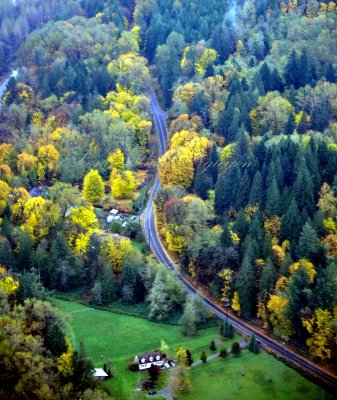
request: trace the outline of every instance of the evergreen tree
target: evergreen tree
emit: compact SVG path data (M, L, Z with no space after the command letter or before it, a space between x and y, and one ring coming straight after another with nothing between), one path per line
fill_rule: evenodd
M274 288L277 277L277 275L275 267L270 257L268 257L265 265L262 270L260 282L260 296L259 294L260 299L266 300L270 293L273 288Z
M219 356L220 357L224 359L228 357L228 353L226 348L221 348Z
M301 55L299 63L300 72L299 77L299 87L304 86L310 82L311 82L310 70L309 65L308 57L306 48L304 48Z
M293 134L294 131L296 127L295 119L295 115L294 112L291 112L289 115L289 117L287 123L285 127L285 134L289 135Z
M85 260L86 270L87 279L90 284L96 279L97 275L101 272L103 265L99 254L100 244L99 240L96 234L91 234L89 242L87 249Z
M297 252L299 258L304 258L312 260L310 261L315 261L317 256L321 250L321 245L319 239L315 230L314 230L309 222L306 222L303 228L300 236L298 245Z
M193 360L191 352L188 348L186 351L186 358L187 364L190 368L192 366L193 362Z
M302 314L301 310L303 310L307 307L313 306L313 300L314 300L312 291L310 287L310 283L308 274L306 270L303 266L301 266L293 273L288 285L286 292L288 303L286 311L286 314L290 321L292 321L297 329L297 334L299 339L302 339L302 330L301 318Z
M327 81L333 83L337 83L337 75L335 70L331 62L329 62L327 67L326 70L325 76Z
M192 301L187 301L184 310L184 312L180 320L181 331L183 335L188 336L194 336L197 334L196 317L196 311L194 305Z
M310 128L310 124L308 120L308 116L306 112L303 111L300 122L299 123L297 128L297 132L300 134L305 134Z
M256 303L255 299L256 295L255 286L255 279L253 267L248 256L246 254L243 259L238 277L236 283L237 290L238 292L240 305L242 314L248 316L248 317L254 314L254 307Z
M305 210L311 216L315 208L312 177L311 177L307 168L304 158L301 162L299 169L298 174L293 187L293 193L300 211Z
M277 215L279 215L280 211L280 195L278 186L276 178L274 177L272 181L271 185L268 190L265 210L267 217L271 217Z
M335 260L330 262L326 268L322 268L318 269L317 282L315 289L315 299L314 303L317 308L325 309L329 309L331 306L331 304L336 304L337 300L337 271L336 264Z
M257 171L254 177L249 196L249 204L253 205L258 204L262 205L261 204L262 198L262 191L263 187L262 183L262 179L260 171Z
M241 209L238 214L234 226L234 231L237 233L241 240L243 240L247 234L248 233L249 225L249 221L248 223L244 210L245 209Z
M281 78L277 69L275 68L272 73L271 79L272 83L272 90L276 90L280 92L284 91L283 90L283 86L284 86Z
M208 192L212 187L213 186L212 179L204 168L203 166L197 170L194 181L194 190L196 194L204 200L208 199Z
M285 76L286 84L290 86L291 85L292 85L297 89L299 86L300 82L300 78L299 61L296 53L294 49L293 49L291 53L285 68Z
M219 156L216 143L214 143L211 149L209 159L209 166L208 170L214 186L217 181L218 175L219 160Z
M260 75L261 81L264 87L264 89L266 93L272 90L273 85L272 80L272 76L268 65L265 61L262 65L262 66L260 69Z
M104 265L106 266L103 266L102 272L99 277L99 281L101 285L102 289L102 301L104 305L109 304L115 300L116 296L116 287L114 274L112 268L108 265Z
M254 335L253 334L250 338L250 341L248 346L248 350L256 354L260 353L259 352L259 346Z
M233 242L229 228L228 224L226 221L223 225L223 230L221 234L221 244L226 248L232 247L233 246Z
M302 228L301 223L301 218L297 203L295 198L293 198L287 211L281 218L281 236L282 240L288 239L291 242L298 238L299 235Z
M238 342L233 342L231 347L232 353L235 356L237 356L241 354L241 350L240 345Z
M207 363L207 357L205 352L203 351L201 354L200 359L204 365L205 364Z
M218 181L215 188L215 210L218 215L221 215L233 205L236 199L237 189L239 186L241 178L241 174L238 166L236 165L233 167L229 168L229 170L224 172Z
M210 347L209 347L211 351L215 351L216 349L215 341L213 339L210 344Z

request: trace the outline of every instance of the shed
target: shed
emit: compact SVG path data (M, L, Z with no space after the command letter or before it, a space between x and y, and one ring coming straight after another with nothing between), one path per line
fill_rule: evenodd
M93 372L94 377L99 380L104 380L107 376L108 378L108 374L101 368L95 368Z

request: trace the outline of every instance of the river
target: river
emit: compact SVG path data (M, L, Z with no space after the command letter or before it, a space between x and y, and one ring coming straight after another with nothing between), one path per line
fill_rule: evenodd
M16 78L18 74L18 70L13 70L10 76L4 81L3 82L0 86L0 110L2 106L2 102L1 100L4 93L7 87L8 82L11 77L12 77Z

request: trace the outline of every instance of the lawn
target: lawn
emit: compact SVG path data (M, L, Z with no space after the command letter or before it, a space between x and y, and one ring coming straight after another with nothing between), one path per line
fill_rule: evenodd
M84 342L87 352L96 367L102 367L106 361L111 360L115 377L106 382L117 400L142 399L143 395L135 390L138 380L146 379L146 373L135 373L128 371L127 366L134 356L143 352L152 351L159 348L161 339L165 340L173 352L180 346L190 349L195 360L199 359L201 352L205 350L208 356L212 353L208 348L212 339L220 340L214 327L201 330L198 336L194 338L187 338L181 335L179 326L164 324L157 324L144 319L95 309L73 302L53 298L53 303L63 312L69 316L67 324L69 337L75 347L79 346L80 341ZM233 340L227 343L228 348Z
M196 367L191 370L191 377L192 389L189 396L179 397L179 400L217 400L222 399L255 400L314 400L333 399L324 390L308 381L298 373L265 352L256 355L245 349L239 357L235 358L231 356L225 360L216 359L207 364Z

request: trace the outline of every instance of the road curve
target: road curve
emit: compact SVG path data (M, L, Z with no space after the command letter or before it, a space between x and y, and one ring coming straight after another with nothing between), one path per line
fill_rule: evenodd
M143 227L146 238L152 251L156 256L159 262L165 266L169 270L174 271L177 277L184 285L188 293L198 293L202 299L204 306L220 318L221 320L228 321L239 331L246 335L255 335L256 338L262 345L294 365L310 373L331 387L337 388L337 376L306 359L286 347L283 343L269 337L239 318L231 314L227 313L194 287L189 281L180 274L167 254L161 242L156 230L153 203L156 194L160 188L160 182L157 174L154 184L150 193L149 200L143 214ZM167 149L167 131L165 123L164 115L153 93L149 92L149 97L154 123L158 139L160 155L163 155Z

